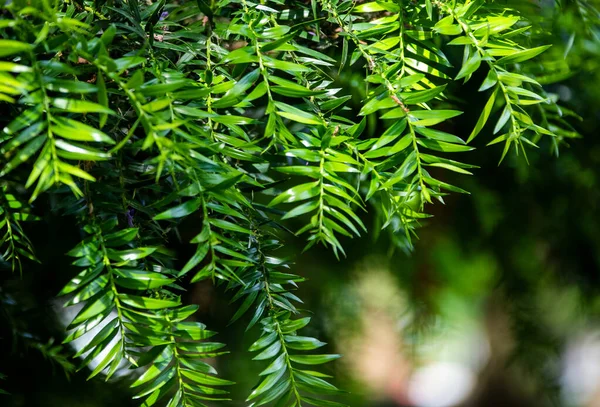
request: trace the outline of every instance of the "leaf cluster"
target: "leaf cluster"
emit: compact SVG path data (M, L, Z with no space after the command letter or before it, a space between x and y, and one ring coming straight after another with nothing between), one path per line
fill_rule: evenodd
M249 327L260 326L260 335L251 347L255 360L268 362L248 400L254 404L339 406L329 398L341 392L316 367L339 356L312 352L326 344L298 332L310 321L295 307L302 301L292 292L303 277L289 272L291 262L275 255L286 232L306 236L306 250L319 243L344 256L344 240L368 232L362 214L372 210L379 224L408 249L422 220L431 216L426 206L464 189L447 182L447 173L470 175L475 166L465 160L475 138L494 137L488 144L503 144L502 159L512 149L521 155L547 138L554 150L577 133L565 118L575 116L544 89L534 70L547 47L534 13L519 2L454 1L354 2L347 0L313 0L309 3L275 0L257 3L247 0L155 2L15 0L3 6L0 22L0 101L6 113L0 143L2 161L0 201L3 259L20 269L22 258L37 259L21 223L36 220L36 210L50 209L79 220L82 241L68 253L79 271L62 290L67 305L82 307L69 325L65 344L85 335L90 339L77 353L83 368L96 361L89 378L102 374L108 379L125 365L144 371L132 385L144 405L202 406L205 401L225 400L229 381L217 376L214 368L201 359L222 355L224 344L204 341L216 334L192 318L197 307L183 304L182 291L187 283L208 279L234 293L238 306L232 322L249 312ZM486 101L470 135L452 134L450 123L463 112L458 93L480 72L485 78L479 88ZM360 70L366 91L357 114L353 113L352 96L337 84L344 71ZM193 245L190 259L175 259L172 244ZM366 130L369 118L378 118L384 128L375 135ZM39 203L44 194L61 198L48 208ZM460 65L453 64L455 49L462 50Z

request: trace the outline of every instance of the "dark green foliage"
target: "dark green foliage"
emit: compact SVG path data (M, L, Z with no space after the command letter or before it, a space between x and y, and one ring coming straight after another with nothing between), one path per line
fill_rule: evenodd
M19 0L5 3L0 21L0 99L5 116L0 148L2 159L0 202L3 259L21 270L23 258L36 259L21 223L35 220L28 205L38 205L44 192L56 199L48 208L79 220L83 240L68 254L80 271L59 294L69 295L66 305L85 304L68 327L67 343L102 325L76 356L83 356L81 369L106 350L89 377L103 373L107 380L125 363L144 371L133 386L143 405L201 406L205 400L225 400L227 381L201 359L221 355L223 344L203 341L215 334L191 319L196 307L181 304L182 284L207 279L234 291L238 307L234 321L247 312L262 332L250 349L256 360L268 362L248 400L256 406L273 402L280 406L338 406L331 398L340 391L314 368L339 356L315 353L324 343L301 333L310 318L299 316L298 299L292 292L303 277L289 272L290 263L273 253L282 245L279 240L300 218L301 228L291 232L306 236L306 250L319 242L344 256L343 240L367 232L360 215L370 209L403 248L410 248L419 221L430 216L425 206L464 189L446 182L444 170L467 175L476 167L465 162L475 137L503 145L501 160L510 150L523 155L547 136L555 153L564 141L578 135L564 118L576 115L563 108L540 86L551 81L537 69L547 47L535 11L520 2L450 1L381 1L356 4L350 1L313 0L310 4L283 1L145 2ZM470 135L454 135L443 130L444 123L461 114L460 93L478 73L484 79L478 86L487 99ZM346 70L363 69L366 94L357 116L353 118L349 90L337 88L337 81ZM194 245L194 254L181 262L168 248L174 241ZM386 128L374 138L365 135L368 117L377 116ZM464 54L459 64L450 57L457 48Z

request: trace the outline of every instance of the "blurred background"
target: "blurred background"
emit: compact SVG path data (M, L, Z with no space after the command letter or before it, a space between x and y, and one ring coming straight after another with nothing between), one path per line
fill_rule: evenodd
M523 158L510 155L498 166L502 146L487 147L484 133L464 160L480 166L473 177L459 176L447 181L470 191L471 195L451 194L444 205L433 205L434 217L423 224L413 253L405 252L393 236L376 233L343 242L349 257L339 260L319 246L296 258L296 272L309 280L300 286L298 295L315 315L306 335L314 334L328 343L328 350L345 356L328 368L339 386L348 391L344 401L353 406L485 407L554 406L600 407L600 138L600 42L597 38L598 15L582 14L575 1L557 17L548 18L553 8L541 8L540 17L552 25L554 45L533 69L548 82L561 78L560 84L549 84L547 90L585 120L570 120L582 137L561 146L560 157L553 156L549 141L541 141L539 151L528 150L529 165ZM122 407L138 405L127 388L132 379L126 368L107 384L98 378L87 383L85 371L75 372L78 361L68 358L73 349L60 347L65 324L76 310L64 310L54 296L75 273L64 254L80 239L76 225L50 213L29 233L45 266L31 266L20 276L4 269L0 274L0 370L6 377L0 383L12 396L0 395L0 406ZM242 406L262 367L247 351L258 332L245 332L246 320L227 326L237 306L228 304L231 294L206 282L191 285L184 301L201 306L197 318L219 333L218 340L227 344L231 353L214 361L222 377L237 381L230 406ZM460 92L465 99L455 101L466 113L452 122L451 133L468 136L486 99L476 91L486 72L481 72L469 82L472 91ZM342 87L353 93L357 108L364 94L360 71L337 79ZM304 241L284 235L289 252L299 252ZM383 126L372 116L368 131L378 134ZM375 230L375 220L365 214L365 223Z

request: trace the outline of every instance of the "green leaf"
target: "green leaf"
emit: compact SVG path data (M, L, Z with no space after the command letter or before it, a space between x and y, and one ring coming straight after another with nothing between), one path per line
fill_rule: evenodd
M455 172L468 175L472 175L472 173L459 167L450 164L439 162L440 163L436 163L426 164L430 166L443 168Z
M365 116L373 113L381 109L386 109L397 106L397 104L393 98L389 97L387 93L384 93L376 97L370 99L361 109L359 113L360 116Z
M181 302L179 298L175 299L162 299L145 297L125 294L119 294L118 299L124 304L135 308L151 310L169 308L175 307L181 305Z
M14 73L31 72L32 68L27 66L14 63L10 62L0 61L0 72L10 72Z
M434 179L430 177L424 177L425 182L426 182L431 185L443 188L444 189L454 192L460 193L469 194L469 192L441 181Z
M95 161L106 160L111 158L110 154L104 152L99 150L70 143L60 139L57 139L53 142L58 149L57 154L61 157L73 160Z
M52 103L56 108L70 112L77 113L102 113L115 115L116 113L112 110L106 107L96 103L82 100L73 99L57 98L52 99Z
M118 251L113 249L107 249L107 255L109 259L117 261L125 262L142 259L148 256L156 251L156 247L140 247L138 248Z
M495 102L496 95L498 91L497 88L491 95L486 104L477 122L475 127L468 138L467 143L468 143L474 139L484 127L494 106Z
M6 57L17 53L29 51L33 47L29 44L18 41L4 39L0 39L0 57Z
M40 103L40 105L24 111L9 123L2 131L3 135L1 136L4 138L8 135L13 135L17 132L24 128L33 125L41 116L43 111L43 107Z
M279 341L275 341L269 346L256 356L252 359L255 360L263 360L272 358L278 354L282 347L280 342Z
M278 336L277 332L272 332L268 334L263 336L258 340L252 344L252 345L249 349L251 352L260 350L268 346L274 342L278 337Z
M238 125L251 124L255 122L254 119L242 116L230 115L218 115L211 117L214 122L232 125Z
M263 57L264 65L268 67L280 70L294 74L300 72L306 72L310 71L310 68L306 66L290 62L278 60L267 57Z
M310 365L314 365L323 364L332 361L341 357L341 355L333 354L324 354L322 355L290 355L290 360L296 363Z
M18 136L11 139L0 148L0 154L6 154L12 151L16 148L28 142L40 134L46 127L46 122L40 121L30 126L21 132Z
M221 386L232 385L236 383L234 382L209 375L192 371L187 369L181 369L180 371L184 376L193 381L200 384L210 386Z
M94 300L87 303L81 310L73 320L69 326L73 327L105 311L114 307L114 293L109 290L100 295Z
M286 335L285 338L286 346L291 349L300 350L311 350L319 348L327 344L314 338L301 336L290 335Z
M493 131L493 134L497 134L504 126L507 123L511 116L511 109L509 105L506 105L502 112L502 113Z
M285 372L285 365L282 366L284 367L266 376L263 380L252 392L246 401L249 401L270 390L271 390L283 375Z
M490 69L485 79L479 89L479 92L482 92L492 87L497 84L498 80L498 76L495 70L494 69Z
M542 46L530 49L519 51L503 57L496 62L498 64L506 64L522 62L529 60L540 54L552 46L550 45Z
M230 324L234 322L240 318L250 307L253 304L257 297L259 292L258 291L254 291L247 296L237 310L231 319Z
M359 5L354 8L354 11L358 13L371 13L381 11L385 11L386 9L381 5L376 2L367 2L369 3L364 3Z
M212 352L223 348L225 345L221 343L213 342L180 342L177 344L177 348L182 351L196 353L203 353Z
M473 73L480 67L481 63L481 57L478 52L474 51L470 58L464 63L456 77L455 80L458 80L463 78L468 77Z
M60 171L92 182L96 181L96 179L88 173L76 166L63 162L57 162L57 166Z
M418 165L417 160L416 151L412 151L406 158L402 164L398 169L382 186L383 189L391 187L411 175L416 171Z
M319 202L315 200L316 201L310 201L300 205L285 213L282 219L288 219L303 215L304 214L310 212L314 210L319 206Z
M190 370L202 373L217 374L217 371L209 364L197 359L192 359L182 358L181 363Z
M116 342L100 362L94 369L87 378L88 380L94 377L106 368L113 360L121 350L121 343ZM119 363L122 357L118 357Z
M416 142L421 145L432 150L446 152L461 152L470 151L475 148L468 146L460 144L453 144L441 141L435 140L424 139L420 139Z
M317 151L310 150L306 149L290 149L285 152L285 155L289 157L296 157L306 161L313 162L319 162L321 159L321 154Z
M415 127L415 131L420 134L430 139L448 142L450 143L465 144L465 142L460 138L454 135L438 130L425 127Z
M319 181L302 184L291 188L280 194L271 201L267 206L272 206L277 205L281 203L291 203L308 199L314 197L319 194Z
M134 396L133 398L139 398L154 392L156 390L165 387L167 387L172 378L176 375L176 370L174 366L170 368L166 369L162 372L151 382L147 386L144 390Z
M285 44L289 43L293 38L297 36L297 31L291 31L293 32L286 34L288 35L280 36L276 40L269 42L263 43L260 48L260 50L263 54L276 49Z
M107 340L113 339L118 331L119 322L119 318L114 318L109 322L97 333L95 337L79 350L73 357L78 357L86 353Z
M109 104L108 100L108 96L105 83L104 76L101 71L98 71L96 84L98 88L98 93L97 97L98 103L108 109ZM99 113L99 129L103 128L109 116L105 113ZM109 27L114 30L114 26Z
M311 397L305 396L303 399L305 402L314 406L321 407L347 407L347 405L337 402L329 400L320 399L316 399Z
M123 229L113 233L108 234L104 236L105 245L108 247L118 247L130 242L138 236L138 228L126 228L128 229Z
M281 102L275 102L275 106L280 109L277 113L281 116L300 123L312 125L323 125L324 123L322 119L313 114L299 109Z
M301 176L307 176L315 179L320 177L319 168L315 166L285 166L283 167L275 167L272 169L283 173L296 175Z
M184 203L164 211L159 214L154 216L153 219L156 220L172 219L187 216L197 211L202 204L202 198L195 198Z
M68 294L84 286L97 277L102 271L105 265L101 264L91 268L86 269L80 273L75 277L59 292L58 296Z
M295 371L295 379L297 379L302 387L307 387L316 392L336 393L340 391L336 387L325 380L315 376L305 371Z
M443 85L434 88L421 91L405 93L401 93L400 95L402 99L405 104L416 104L428 102L436 97L444 91L447 85Z
M108 275L101 275L86 285L74 296L64 305L68 306L80 303L87 300L92 297L100 293L106 286L108 282Z
M442 122L450 118L452 118L462 114L464 112L453 110L419 110L415 111L411 111L410 115L414 118L420 119L412 122L413 126L431 126Z
M325 92L320 90L314 91L307 88L300 89L294 88L287 86L275 86L270 88L271 91L277 94L285 96L294 97L306 97L319 95ZM328 110L327 108L323 108L324 110Z
M173 350L169 347L165 347L161 354L157 357L149 368L140 376L137 379L130 387L137 387L153 379L158 376L161 372L165 371L170 364L173 356Z
M246 75L242 78L220 99L214 102L212 106L216 108L220 108L232 106L236 103L238 98L246 92L254 83L258 79L260 75L260 69L255 69Z
M52 91L64 93L93 93L98 91L97 87L89 83L80 81L72 80L67 80L53 79L49 82L45 84L46 88Z
M259 58L255 55L253 55L256 51L254 47L246 46L248 47L243 47L232 51L224 58L223 62L225 63L238 64L242 64L252 62L257 62Z
M461 27L457 24L453 24L443 25L438 27L436 23L436 27L434 27L434 30L439 33L445 35L458 35L462 33L462 31Z
M304 327L310 322L311 318L309 317L304 317L306 318L302 318L294 320L288 320L281 324L281 331L284 333L289 333L294 332Z
M195 254L191 257L182 269L179 275L183 275L191 271L195 267L205 258L208 253L210 245L208 244L198 244ZM196 277L193 279L196 280Z
M98 324L104 320L110 312L112 308L107 308L105 311L85 321L72 331L67 336L63 341L63 343L68 343L84 335L94 329Z
M107 135L101 131L78 121L67 118L59 117L55 117L54 120L57 123L52 128L53 133L65 138L78 141L97 142L103 142L109 144L115 144L115 141Z
M45 136L40 135L36 137L27 144L17 153L13 159L6 164L0 173L0 177L5 175L26 161L40 149L46 140Z
M200 10L209 20L213 20L213 12L211 8L208 3L204 0L197 0L197 4Z
M237 232L251 235L252 231L248 229L231 222L220 219L216 219L213 218L209 219L209 223L218 228L235 232Z
M283 353L278 357L265 369L259 374L261 376L270 374L279 371L285 367L286 363L286 355Z
M448 159L434 155L426 154L421 152L420 157L424 163L444 163L459 167L460 168L479 168L478 166L467 164L453 160Z
M171 283L176 280L163 275L159 273L145 271L143 270L116 268L112 270L121 278L117 278L114 282L123 287L138 290L146 290L156 288Z

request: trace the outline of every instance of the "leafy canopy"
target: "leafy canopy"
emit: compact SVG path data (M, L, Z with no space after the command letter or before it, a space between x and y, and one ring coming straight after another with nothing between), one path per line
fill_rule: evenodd
M88 344L77 352L82 369L102 353L103 357L88 375L110 377L126 362L142 372L132 386L142 405L201 406L208 400L226 400L228 382L202 359L223 354L224 344L208 341L216 333L190 318L198 307L181 303L182 284L208 279L234 293L237 309L232 322L249 313L249 327L260 326L260 334L249 350L265 367L248 399L252 406L274 403L278 406L338 406L334 396L340 392L317 367L339 356L318 351L325 343L298 333L311 321L296 308L301 301L293 292L302 277L290 271L290 261L276 254L288 232L306 237L306 249L319 243L344 256L343 239L364 235L363 212L374 212L378 229L387 230L399 246L409 250L420 220L429 217L427 206L449 194L467 192L445 181L449 172L471 176L468 154L475 139L502 145L501 160L511 151L526 158L528 149L544 142L554 150L577 134L565 118L575 114L557 104L557 98L541 88L555 77L539 63L548 47L534 6L525 1L442 0L353 2L348 0L264 1L235 0L205 1L5 0L0 19L0 96L4 124L0 139L0 223L4 261L21 270L24 259L37 260L23 224L40 219L35 214L49 209L80 221L82 241L67 254L79 270L61 292L68 306L83 305L68 327L65 344L87 334ZM470 134L454 134L440 130L461 113L460 93L479 77L477 85L485 100ZM342 77L358 71L366 95L356 116L350 89L339 85ZM195 249L190 259L175 259L170 246L179 239ZM384 129L373 135L366 131L368 118L377 118ZM50 201L39 198L45 194L59 198Z

